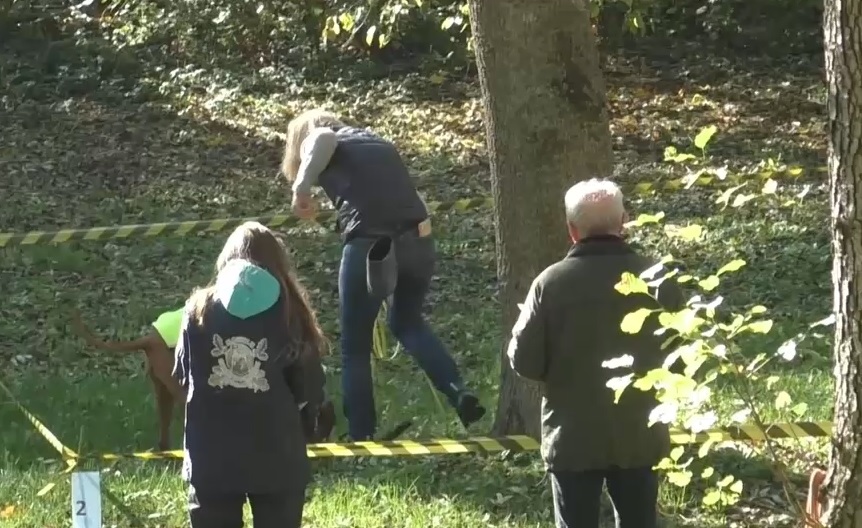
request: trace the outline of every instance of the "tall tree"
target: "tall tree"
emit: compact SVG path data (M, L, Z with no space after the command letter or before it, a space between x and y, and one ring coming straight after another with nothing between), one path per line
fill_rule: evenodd
M470 0L471 23L483 100L495 208L498 276L502 284L503 337L507 338L519 312L517 304L522 302L534 277L547 266L563 257L568 245L563 204L564 191L578 179L609 176L613 167L605 87L586 0ZM526 433L539 436L539 388L517 377L502 358L501 387L494 432L498 434Z
M826 0L824 22L825 51L828 91L828 110L830 130L829 171L833 237L833 270L835 326L834 360L835 392L832 453L826 484L828 503L824 521L829 528L862 528L862 281L862 163L862 0Z

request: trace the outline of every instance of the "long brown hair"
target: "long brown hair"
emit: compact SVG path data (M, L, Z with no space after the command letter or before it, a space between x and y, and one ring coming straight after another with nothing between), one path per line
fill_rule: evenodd
M313 350L319 355L325 355L328 349L328 344L309 301L307 293L296 277L285 246L279 238L268 228L257 222L245 222L234 230L227 240L216 262L215 275L219 273L229 261L236 259L245 259L267 270L277 279L281 286L283 301L283 316L290 332L298 332L297 340L303 344L303 350ZM206 309L214 302L215 276L209 285L194 291L190 299L191 316L198 324L202 324Z
M313 109L301 113L289 122L287 129L285 148L282 164L282 172L289 182L293 182L296 178L301 162L301 147L302 143L313 129L320 127L338 127L346 125L343 120L333 113L322 109Z

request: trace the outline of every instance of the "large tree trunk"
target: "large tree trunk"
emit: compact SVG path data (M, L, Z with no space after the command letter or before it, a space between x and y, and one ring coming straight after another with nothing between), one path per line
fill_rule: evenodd
M518 314L517 304L522 302L534 277L547 266L562 258L568 245L563 202L564 192L578 179L609 176L613 165L605 90L586 0L470 0L472 28L483 98L495 209L498 276L501 282L504 346ZM494 429L495 434L525 433L538 438L540 390L515 376L503 356L500 395Z
M833 268L835 327L834 366L835 388L834 438L826 484L828 503L824 521L829 528L862 528L862 323L860 309L862 305L862 239L862 0L827 0L825 4L824 25L830 133L829 166L833 228Z

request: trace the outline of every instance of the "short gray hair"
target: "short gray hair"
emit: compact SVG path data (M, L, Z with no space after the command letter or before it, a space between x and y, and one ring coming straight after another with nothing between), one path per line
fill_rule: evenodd
M564 198L567 221L580 232L582 236L613 234L621 227L625 211L622 192L613 181L593 178L573 185L566 193Z

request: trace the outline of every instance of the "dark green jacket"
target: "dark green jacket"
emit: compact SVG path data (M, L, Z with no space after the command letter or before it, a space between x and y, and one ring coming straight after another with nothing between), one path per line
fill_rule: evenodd
M614 404L614 392L605 386L608 379L628 373L625 369L612 370L601 366L604 361L628 354L634 357L634 370L641 373L661 366L666 354L660 349L664 337L653 336L652 330L657 328L657 316L651 315L640 334L624 334L619 326L626 314L643 307L658 308L658 304L647 295L622 295L613 288L625 271L638 275L656 262L637 253L619 237L605 236L585 239L577 243L563 260L547 268L532 283L508 347L508 356L513 369L522 377L542 383L542 457L550 471L578 471L613 467L630 468L654 465L669 452L668 428L659 423L648 428L648 415L657 404L653 395L631 387L625 390L618 404ZM674 280L664 282L658 295L660 302L670 310L680 310L683 304L682 294Z

